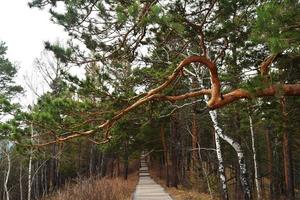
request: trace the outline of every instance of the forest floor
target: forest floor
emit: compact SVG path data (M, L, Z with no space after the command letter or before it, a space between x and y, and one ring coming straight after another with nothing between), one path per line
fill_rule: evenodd
M205 193L200 193L196 191L190 189L186 189L179 187L180 188L168 187L164 184L160 183L170 195L173 199L174 200L211 200L210 195ZM160 181L164 182L163 180Z
M128 180L124 180L124 177L110 178L103 178L101 179L97 178L81 179L76 181L76 183L71 183L67 184L49 197L43 198L43 200L130 200L133 193L137 184L138 178L137 173L133 173L129 175Z

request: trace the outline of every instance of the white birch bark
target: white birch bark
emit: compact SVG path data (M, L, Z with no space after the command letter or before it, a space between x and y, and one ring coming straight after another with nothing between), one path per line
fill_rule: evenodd
M220 142L220 137L215 126L214 120L212 119L212 115L210 115L211 118L214 125L214 133L215 139L216 151L218 162L218 169L221 183L222 193L222 197L224 200L228 200L229 199L228 190L226 182L226 177L224 164L221 147ZM200 87L204 88L203 87L203 81L201 77L196 73L197 71L194 67L195 73L195 74L191 72L188 72L192 75L196 77L199 83ZM204 95L204 99L206 103L207 104L209 100L209 97L206 95ZM208 112L211 114L211 111ZM215 119L216 123L218 122ZM214 112L213 110L212 112Z
M218 168L220 176L224 198L225 199L229 199L228 192L228 190L226 182L225 168L223 164L224 163L223 159L222 152L221 148L219 135L218 135L215 130L215 140L216 150L218 161Z
M213 125L218 136L220 137L232 146L236 152L237 153L238 161L240 169L240 180L244 193L244 198L248 200L248 199L252 199L251 194L251 192L247 178L247 174L246 165L243 152L241 146L230 137L229 136L224 134L222 130L218 125L217 116L217 111L215 110L210 110L209 112Z
M4 154L6 155L7 161L7 170L5 176L4 187L6 200L9 200L10 198L9 196L8 183L9 178L11 169L11 159L9 153L8 146L9 145L5 144Z
M251 136L252 147L253 155L254 168L255 176L255 180L257 195L257 199L260 200L262 199L262 194L261 187L258 175L258 168L256 155L257 155L256 153L255 142L253 126L252 118L250 114L249 115L249 121Z
M217 119L217 111L215 110L209 110L209 114L213 124L215 131L216 148L219 165L220 179L221 177L222 186L227 189L226 182L225 169L223 165L223 161L221 151L220 143L218 139L219 137L221 138L234 148L237 154L240 171L240 181L244 192L244 196L245 200L252 199L250 187L247 178L247 174L246 165L243 152L241 146L229 136L224 134L221 128L219 127ZM203 81L199 74L199 70L197 70L194 65L193 69L194 69L195 73L188 71L190 70L184 70L187 72L191 75L197 78L200 87L203 88ZM204 95L204 99L207 105L209 98L207 95ZM227 197L228 199L228 195L227 193Z
M29 158L28 169L28 189L27 200L30 200L31 198L32 182L32 156L33 150L31 147L30 152ZM31 123L30 128L31 138L31 142L33 142L33 127Z
M216 147L216 151L218 162L218 167L219 173L222 189L223 195L223 199L229 199L228 192L227 184L226 183L226 179L225 168L223 164L224 163L223 160L221 147L220 142L220 138L217 127L218 127L217 120L216 118L213 118L213 112L215 112L215 117L217 117L217 115L216 111L209 111L210 116L213 123L214 129L215 143ZM206 95L204 96L206 104L208 101L208 96Z

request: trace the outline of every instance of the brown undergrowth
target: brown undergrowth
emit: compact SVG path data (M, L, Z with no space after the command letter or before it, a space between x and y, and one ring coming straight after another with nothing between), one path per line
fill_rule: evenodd
M138 177L136 173L132 173L128 178L128 180L124 180L122 177L114 178L101 178L103 179L91 178L82 180L78 180L75 184L73 183L66 184L65 187L59 190L53 195L43 199L44 200L130 200L131 196L135 189L137 183Z
M151 177L159 184L163 187L167 193L169 193L173 200L211 200L211 198L209 194L205 193L201 193L193 189L189 189L184 187L180 185L178 185L178 188L172 187L167 187L165 179L163 177L162 172L155 167L152 166L150 170Z

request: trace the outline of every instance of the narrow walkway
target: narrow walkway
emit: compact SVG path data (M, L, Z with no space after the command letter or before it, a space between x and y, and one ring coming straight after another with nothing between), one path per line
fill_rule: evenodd
M139 181L135 192L133 196L133 200L172 200L168 193L165 192L164 188L155 182L150 176L148 169L148 167L144 159L145 158L141 158L141 166L139 170Z

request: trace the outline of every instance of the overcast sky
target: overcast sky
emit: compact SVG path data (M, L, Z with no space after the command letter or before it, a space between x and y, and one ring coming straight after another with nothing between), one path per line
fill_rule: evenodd
M65 41L67 36L64 32L62 27L54 24L50 21L50 16L46 10L30 9L27 4L29 0L0 0L0 41L4 41L8 47L7 56L12 62L16 63L20 68L17 80L19 84L24 85L24 75L32 73L32 67L34 59L39 57L44 48L43 43L45 41ZM22 103L25 105L31 102L34 96L31 92L27 92Z

